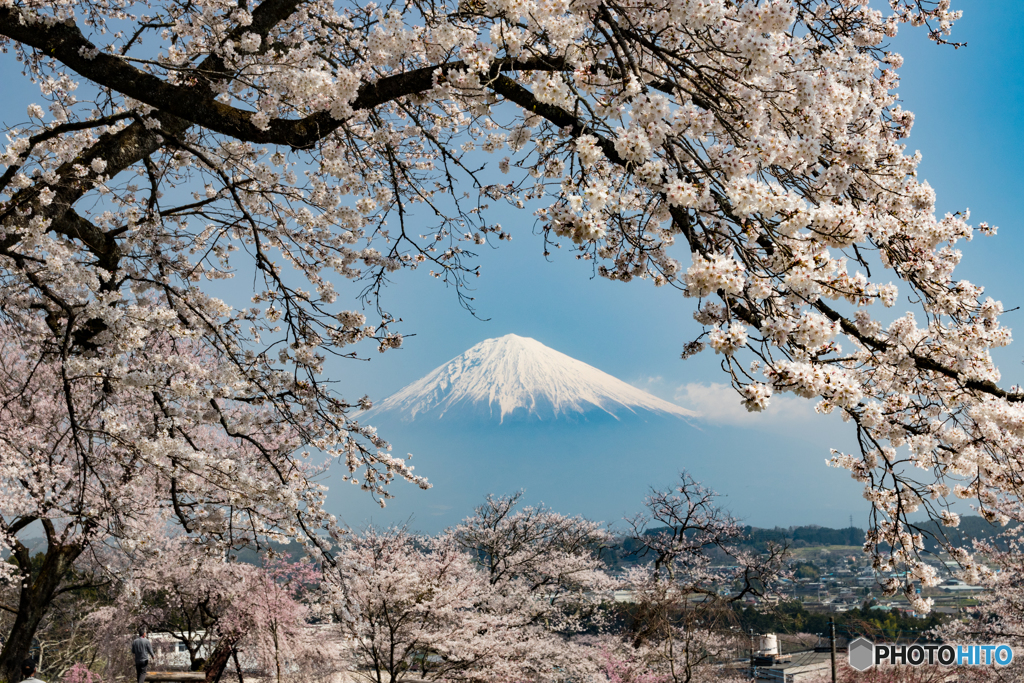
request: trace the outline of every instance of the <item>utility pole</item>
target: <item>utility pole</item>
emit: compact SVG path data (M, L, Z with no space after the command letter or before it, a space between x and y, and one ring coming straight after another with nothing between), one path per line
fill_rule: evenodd
M755 661L754 656L754 633L753 629L750 629L750 671L751 679L756 679L756 671L754 661Z
M831 657L831 677L832 683L836 683L837 678L836 655L836 641L834 617L829 617L829 633Z

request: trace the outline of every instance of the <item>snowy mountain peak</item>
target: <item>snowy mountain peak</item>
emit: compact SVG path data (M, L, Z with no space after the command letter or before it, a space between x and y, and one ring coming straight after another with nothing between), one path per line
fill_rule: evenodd
M683 417L697 414L649 394L587 364L554 350L531 338L510 334L503 337L484 340L383 401L363 417L394 413L404 420L469 416L498 418L502 423L510 416L534 417L541 420L577 416L594 411L616 417L627 414L652 413Z

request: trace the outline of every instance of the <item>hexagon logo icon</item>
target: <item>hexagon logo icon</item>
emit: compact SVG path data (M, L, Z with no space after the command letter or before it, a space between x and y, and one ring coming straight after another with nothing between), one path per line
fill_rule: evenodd
M870 641L864 638L859 638L849 643L849 663L851 667L859 671L865 671L873 666L874 652L874 644Z

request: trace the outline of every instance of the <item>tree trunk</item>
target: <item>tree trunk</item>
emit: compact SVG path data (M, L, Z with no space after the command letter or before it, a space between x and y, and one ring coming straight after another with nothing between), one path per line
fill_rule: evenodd
M244 683L243 673L238 656L237 649L233 648L231 654L236 667L236 674L238 678L238 683Z
M206 683L219 683L221 677L238 642L241 638L242 634L231 634L233 635L223 636L214 651L207 659L205 668L206 678Z
M32 562L28 548L16 541L13 555L22 573L22 584L20 589L18 609L12 628L0 652L0 681L15 683L22 680L21 669L22 663L30 654L37 630L57 592L58 587L73 568L74 563L84 550L84 544L60 545L50 525L47 529L48 543L46 553L37 574L33 573Z

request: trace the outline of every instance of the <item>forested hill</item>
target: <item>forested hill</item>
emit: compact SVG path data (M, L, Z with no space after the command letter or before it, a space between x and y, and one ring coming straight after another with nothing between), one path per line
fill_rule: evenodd
M747 540L739 546L758 551L764 551L770 543L796 548L823 546L861 546L865 539L865 530L854 527L836 529L814 525L767 528L761 528L748 525L742 528ZM919 528L925 535L927 552L935 552L939 549L935 539L940 530L954 545L966 545L975 539L993 539L998 547L1006 544L997 536L1012 528L990 524L979 516L963 516L958 528L944 528L934 522L922 523ZM606 555L609 562L615 567L627 566L638 562L643 563L645 559L636 557L631 553L636 543L625 537L619 541L612 553ZM651 529L646 533L657 534L661 529Z
M853 527L842 529L836 529L814 525L788 527L760 528L747 525L742 529L746 540L738 543L738 547L761 552L765 551L770 543L795 548L818 546L855 545L862 545L865 537L864 530ZM636 556L634 549L638 546L635 540L621 537L611 552L605 555L606 559L613 568L617 568L647 562L646 558ZM709 554L713 561L727 559L723 556L717 558L715 551L709 549ZM664 530L663 528L648 529L647 534L656 534Z
M838 529L813 525L808 526L794 526L786 528L777 527L769 529L746 526L743 531L748 538L747 544L753 546L759 550L764 550L768 543L784 544L794 548L814 546L833 545L863 545L865 537L864 530L854 527Z
M1004 527L990 523L980 516L963 516L958 527L954 528L944 527L932 520L919 526L924 533L926 550L933 553L939 548L935 538L943 536L955 545L965 545L976 539L981 540L992 539L997 547L1006 548L1005 538L996 538L1001 534L1014 529L1019 525L1013 522Z
M758 550L764 550L769 543L784 544L792 548L839 545L863 545L865 538L865 531L859 528L851 527L837 529L815 525L767 528L760 528L747 525L743 530L747 538L745 544ZM976 539L993 539L1001 534L1014 528L1013 524L1004 527L990 523L980 516L962 516L959 526L955 528L944 527L933 521L921 523L919 529L924 533L926 540L926 550L931 551L937 550L936 537L944 534L948 540L956 545L965 545Z
M748 526L744 527L744 532L748 539L745 544L759 550L764 550L768 543L785 544L792 548L834 545L863 545L865 538L865 530L854 527L850 527L838 529L813 525L808 526L776 527L771 529ZM955 528L942 527L939 523L931 521L920 524L919 529L925 536L926 549L930 552L934 552L939 548L935 539L943 534L951 542L956 545L967 545L973 540L995 539L1001 534L1014 528L1013 524L1004 527L987 522L984 518L975 515L961 517L960 525Z
M761 528L748 525L742 528L747 540L739 545L758 551L764 551L769 543L784 544L791 548L799 548L821 546L858 546L864 543L865 533L863 529L852 527L838 529L814 525L767 528ZM922 523L919 528L925 533L926 551L933 552L937 551L936 534L944 533L947 539L957 545L965 545L974 539L993 539L1003 532L1011 530L1015 525L1003 527L989 523L979 516L963 516L957 528L944 528L933 522ZM613 566L629 565L638 561L630 556L635 543L622 537L606 557ZM302 549L298 544L285 545L270 543L275 554L299 559L303 554ZM249 547L232 553L236 560L252 564L259 563L259 553ZM46 541L41 536L21 539L33 555L46 549ZM658 533L661 529L653 529L646 532L651 534ZM996 545L1005 546L996 538ZM7 559L5 554L0 559Z

